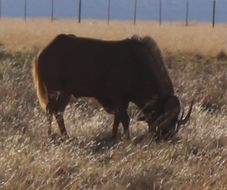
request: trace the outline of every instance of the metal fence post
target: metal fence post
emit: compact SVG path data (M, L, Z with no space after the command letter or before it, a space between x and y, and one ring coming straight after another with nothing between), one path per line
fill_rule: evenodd
M159 23L161 26L162 22L162 0L159 0L160 4L159 2Z
M82 4L81 0L79 0L79 9L78 22L81 23L81 10Z
M0 0L0 20L2 17L2 0Z
M53 22L54 14L54 0L51 0L51 22Z
M189 14L189 0L186 0L186 24L184 25L188 26L188 22Z
M109 25L110 19L110 1L112 0L108 0L108 15L107 22Z
M24 21L28 20L27 19L27 0L24 0Z
M216 7L216 0L213 0L213 9L212 22L212 26L214 29L215 25L215 21Z
M137 0L135 0L134 3L134 25L136 25L137 13Z

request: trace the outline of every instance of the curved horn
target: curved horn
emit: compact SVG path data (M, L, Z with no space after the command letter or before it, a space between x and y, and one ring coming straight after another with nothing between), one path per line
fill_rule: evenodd
M179 120L178 121L183 119L184 113L184 108L183 108L181 116Z
M184 109L183 109L181 118L178 120L178 125L183 125L187 123L190 117L194 103L194 100L192 100L188 113L184 119L183 118L184 113Z

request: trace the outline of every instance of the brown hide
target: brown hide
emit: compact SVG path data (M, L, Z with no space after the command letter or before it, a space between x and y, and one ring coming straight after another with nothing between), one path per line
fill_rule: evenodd
M69 35L61 34L56 37L38 56L33 66L33 77L36 84L37 94L40 102L42 106L49 114L49 122L51 125L52 117L54 113L60 128L61 132L66 134L63 117L60 113L64 111L71 95L78 97L94 97L102 104L106 111L115 115L113 130L113 136L117 136L117 130L119 123L123 124L125 134L129 137L128 127L129 123L129 117L127 113L128 102L134 102L147 116L150 112L154 113L149 120L156 120L165 110L164 102L169 98L174 96L173 86L166 69L159 49L154 40L149 37L142 38L135 36L129 39L118 41L107 41L77 37L73 35ZM150 105L148 103L152 101L155 102ZM176 109L180 109L178 103ZM178 112L175 118L178 118ZM48 132L51 131L49 126Z

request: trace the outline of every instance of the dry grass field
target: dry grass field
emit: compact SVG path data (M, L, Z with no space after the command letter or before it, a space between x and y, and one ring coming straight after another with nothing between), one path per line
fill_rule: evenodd
M105 39L120 39L129 37L135 34L152 36L159 44L162 50L173 52L182 52L202 54L213 56L222 51L227 51L227 24L217 24L214 30L209 23L192 23L188 28L182 23L164 23L161 26L155 22L138 21L135 27L131 21L111 21L109 25L105 21L85 20L80 24L75 20L56 20L52 23L48 20L29 20L26 22L20 19L10 20L5 19L0 21L0 42L4 44L6 48L15 51L28 50L35 47L39 48L44 46L55 36L60 33L71 33L82 36Z
M27 189L46 190L50 189L59 190L65 189L80 190L90 189L113 190L167 190L171 189L202 190L227 190L227 184L227 60L226 53L219 52L227 52L227 25L218 25L213 30L210 25L202 23L195 23L187 27L180 23L164 23L161 27L157 23L139 22L135 27L129 22L112 21L109 26L103 21L85 21L80 25L75 21L56 21L52 24L46 20L29 20L25 23L21 20L6 20L0 20L0 159L0 189L9 190L23 190ZM166 142L155 142L149 135L146 123L136 121L138 111L134 105L130 105L129 112L131 119L130 129L133 137L128 141L120 139L116 142L111 141L112 116L107 114L101 107L94 102L86 99L72 100L65 113L66 125L70 138L66 140L60 137L56 122L54 122L55 135L51 138L47 137L45 115L40 108L33 87L31 75L31 61L36 52L57 34L64 33L73 33L79 36L86 36L107 39L121 39L136 34L152 36L159 44L163 52L166 65L173 82L176 93L181 99L183 106L187 107L193 97L196 101L190 122L179 132L176 139Z

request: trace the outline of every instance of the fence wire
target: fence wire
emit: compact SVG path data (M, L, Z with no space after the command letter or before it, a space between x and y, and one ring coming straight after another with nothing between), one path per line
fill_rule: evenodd
M153 0L83 0L33 0L0 0L0 18L5 17L23 17L25 21L29 18L42 17L49 17L52 22L56 19L61 18L75 18L80 24L83 19L91 18L100 19L106 19L108 24L112 19L116 20L122 19L133 20L132 23L136 24L138 20L157 20L161 26L163 21L183 21L188 27L190 19L193 20L211 21L213 28L216 22L216 14L219 14L219 19L224 22L227 22L227 0Z

